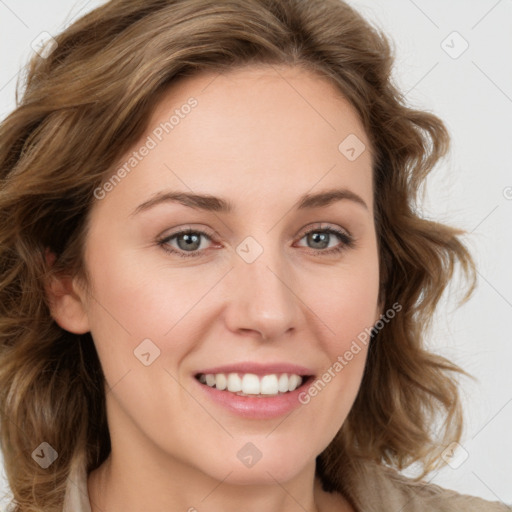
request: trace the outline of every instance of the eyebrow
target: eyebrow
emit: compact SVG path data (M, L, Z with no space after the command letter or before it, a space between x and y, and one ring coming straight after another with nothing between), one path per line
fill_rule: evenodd
M162 203L176 202L188 207L205 211L209 211L223 213L231 213L235 211L234 205L228 200L210 195L197 194L180 192L161 192L156 194L135 208L131 215L134 216L155 206ZM348 200L358 204L368 210L368 207L363 199L355 193L347 189L332 189L313 194L306 194L299 198L295 206L297 210L313 209L328 206L336 202L344 200Z

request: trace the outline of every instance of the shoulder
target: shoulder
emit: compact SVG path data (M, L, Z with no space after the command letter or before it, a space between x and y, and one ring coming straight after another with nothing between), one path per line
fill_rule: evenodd
M512 507L496 501L488 501L478 497L461 494L434 484L423 482L417 482L402 475L394 469L372 463L364 465L364 482L358 486L356 499L360 506L361 510L368 511L400 510L402 512L424 512L428 511L445 512L512 512Z

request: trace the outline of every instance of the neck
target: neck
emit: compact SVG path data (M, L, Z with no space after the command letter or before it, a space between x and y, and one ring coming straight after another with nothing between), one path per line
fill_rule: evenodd
M298 511L297 507L312 512L349 511L353 510L340 495L327 493L322 490L320 482L314 475L314 463L307 466L303 471L290 481L279 482L273 478L271 482L254 484L241 484L232 483L229 475L220 481L195 469L176 462L172 472L140 464L131 467L111 454L105 462L88 476L88 489L92 512L116 511L131 512L141 511L196 512L206 509L210 512L239 512L241 503L245 512L287 512Z

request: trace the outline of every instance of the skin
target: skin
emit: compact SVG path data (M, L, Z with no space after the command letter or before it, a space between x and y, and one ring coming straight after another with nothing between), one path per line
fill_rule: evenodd
M90 213L84 259L91 278L89 294L77 279L55 281L50 289L53 316L62 328L76 333L91 332L107 380L107 411L113 451L105 463L89 475L88 488L93 512L183 510L238 511L242 502L245 511L352 510L343 496L323 492L315 475L315 457L327 446L346 419L359 388L366 359L365 346L317 396L285 418L247 419L232 413L205 397L192 377L199 369L240 361L287 362L308 366L318 377L349 349L353 339L380 318L378 253L373 210L372 161L369 141L354 109L331 84L320 77L296 67L252 66L219 75L205 74L183 79L172 87L154 110L147 132L133 149L139 148L151 131L193 96L199 103L116 187L94 205ZM180 191L214 195L232 201L234 213L205 212L176 203L162 203L136 215L130 215L137 206L160 191ZM213 232L213 239L201 238L200 256L185 258L166 252L156 241L185 227ZM368 208L348 199L300 212L293 207L301 195L343 187L362 197ZM331 226L352 234L356 245L328 256L304 232ZM355 161L349 161L337 148L349 134L355 134L368 148ZM147 337L160 349L160 356L147 367L134 356L134 349ZM264 251L253 263L247 263L236 251L237 246L250 235ZM237 452L250 441L263 454L260 461L248 469L237 459ZM185 254L184 244L175 239L166 244ZM329 248L344 244L335 234L328 238Z

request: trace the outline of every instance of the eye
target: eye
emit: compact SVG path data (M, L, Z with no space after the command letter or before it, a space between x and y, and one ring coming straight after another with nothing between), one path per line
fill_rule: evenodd
M206 248L202 242L205 239L212 242L213 234L204 231L187 228L167 236L157 242L165 251L172 254L176 254L181 257L195 257L202 256ZM337 228L332 227L322 228L317 227L304 233L300 240L306 239L307 243L312 245L314 255L326 255L335 254L354 246L354 240L351 235ZM334 235L338 240L338 245L329 247Z
M189 228L175 233L166 237L157 243L166 251L173 254L176 254L182 257L192 257L201 256L205 249L201 242L203 237L211 241L212 237L211 235L203 231L202 231ZM172 242L176 242L177 248L170 243ZM199 249L203 249L200 252Z
M307 243L312 244L314 249L319 249L314 253L320 253L320 255L327 255L339 253L354 246L354 240L351 235L337 228L331 227L319 228L311 229L304 234L301 239L306 239ZM329 247L330 242L333 240L333 236L338 237L339 245Z

